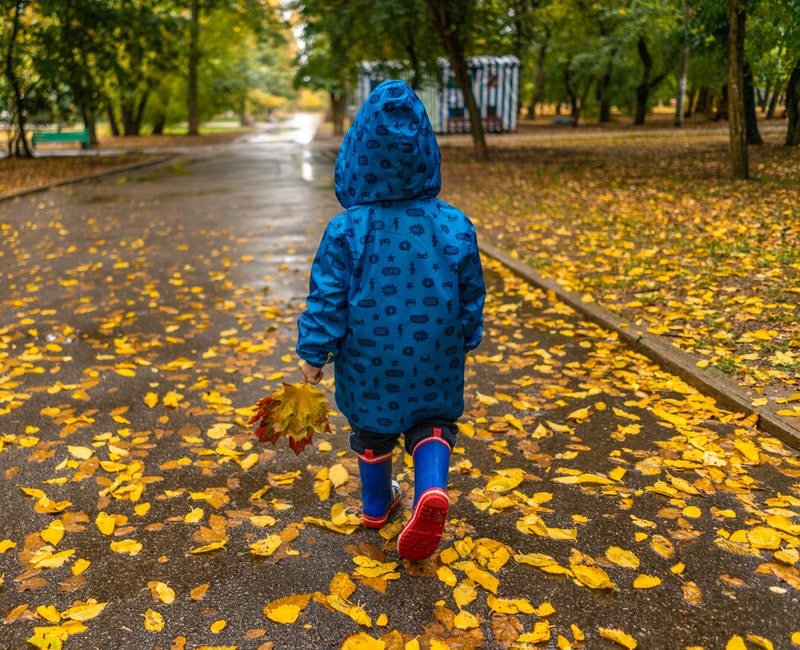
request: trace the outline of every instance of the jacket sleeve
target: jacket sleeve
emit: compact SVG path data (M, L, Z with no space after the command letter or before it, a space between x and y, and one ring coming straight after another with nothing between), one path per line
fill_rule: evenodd
M467 351L474 349L481 343L483 328L483 309L486 291L477 240L473 231L468 253L462 262L459 274L459 298L460 316L464 333L465 347Z
M348 318L348 302L349 282L352 266L347 239L333 221L326 228L312 265L309 283L309 294L306 301L307 307L298 320L298 339L296 350L299 357L316 367L321 367L331 360L335 360L339 347L339 341L346 335Z

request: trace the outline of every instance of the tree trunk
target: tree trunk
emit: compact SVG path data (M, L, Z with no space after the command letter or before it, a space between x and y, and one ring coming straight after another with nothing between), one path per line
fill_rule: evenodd
M188 135L198 135L199 131L198 101L198 71L200 54L199 49L199 26L200 0L191 0L191 14L189 32L188 77L187 100L188 124Z
M704 86L699 89L698 92L697 100L694 111L696 113L701 113L709 117L712 115L713 108L710 88Z
M121 107L123 130L123 134L126 136L134 136L138 135L138 132L135 120L135 109L131 102L124 101Z
M598 81L599 112L598 119L599 123L607 123L611 121L611 101L608 91L611 81L611 65L609 62L609 68Z
M744 87L744 103L745 121L747 137L747 144L758 145L763 144L763 140L760 135L758 124L756 108L755 89L753 82L752 68L746 63L744 67L744 73L743 77Z
M683 33L682 42L679 55L679 61L678 84L674 125L677 129L683 127L685 114L685 102L687 98L688 65L689 47L688 32L691 13L691 9L688 4L684 4L682 12L683 18Z
M480 114L475 98L463 48L458 30L458 25L454 25L449 10L448 3L444 0L425 0L428 14L442 42L443 46L449 57L456 83L463 94L469 118L476 159L480 161L488 161L488 149L486 143Z
M781 93L782 86L780 80L775 86L769 100L766 112L766 119L769 120L774 119L778 103Z
M684 112L684 117L686 118L690 117L694 114L695 110L695 103L697 99L698 91L695 87L690 87L687 93L687 99L686 108Z
M647 109L647 103L650 87L650 76L653 66L652 57L650 56L645 37L641 34L637 43L637 49L643 68L641 80L635 90L636 104L634 122L635 125L644 125Z
M564 68L564 79L565 91L569 100L570 110L570 115L573 119L573 125L577 126L580 116L581 105L576 90L573 85L571 72L569 63L568 61Z
M107 115L109 123L111 134L114 137L118 137L120 134L120 130L118 122L112 106L111 102L107 100L106 105Z
M98 140L96 130L96 124L95 117L92 111L85 108L85 106L82 106L81 110L83 118L84 124L89 133L90 146L98 146Z
M150 90L143 91L143 92L136 105L134 115L135 126L137 135L141 134L141 128L147 103L150 95Z
M345 134L344 124L346 109L346 93L342 91L337 93L331 92L330 95L330 102L333 126L333 135L341 137Z
M728 78L727 90L730 138L731 170L734 178L742 180L749 178L749 170L747 146L747 129L745 121L744 94L744 45L746 14L743 4L743 0L729 0Z
M17 2L15 6L15 12L12 24L11 33L8 39L8 48L6 52L5 67L6 79L11 87L14 110L16 114L16 132L8 142L9 154L18 157L34 157L27 139L26 122L27 110L24 93L16 69L14 51L20 29L21 18L25 5L21 2Z
M795 66L791 74L787 85L786 94L786 102L788 122L787 135L785 143L786 146L794 147L800 145L800 61L798 61Z
M537 105L542 105L544 101L546 76L545 62L547 46L547 41L543 41L537 48L536 55L534 73L534 84L532 97L528 113L531 120L535 118Z

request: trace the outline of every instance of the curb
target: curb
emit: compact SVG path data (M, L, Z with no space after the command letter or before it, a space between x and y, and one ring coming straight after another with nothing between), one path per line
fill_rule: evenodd
M161 156L152 160L146 160L110 168L84 175L66 178L49 183L29 188L8 194L0 195L0 202L9 200L61 186L98 178L114 174L138 169L150 166L154 166L168 161L176 156L172 153L171 155Z
M642 353L668 371L678 376L695 388L715 399L724 408L747 416L758 414L757 426L794 449L800 450L800 429L775 412L779 410L772 405L755 408L751 401L761 396L742 388L730 380L715 377L697 368L695 359L686 352L662 342L659 337L634 327L611 312L593 303L586 303L579 294L567 290L555 281L544 277L533 268L491 244L481 243L480 248L483 253L499 262L530 283L546 291L552 291L559 299L589 320L618 335L620 339L636 351Z

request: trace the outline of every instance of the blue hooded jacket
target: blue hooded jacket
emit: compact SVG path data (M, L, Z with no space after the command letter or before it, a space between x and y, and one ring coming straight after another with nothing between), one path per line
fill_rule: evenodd
M342 143L335 166L335 194L345 210L329 222L312 265L307 309L298 319L298 356L317 368L332 360L335 365L336 404L348 420L359 428L380 433L401 433L427 418L457 419L464 411L464 355L481 342L485 288L475 230L469 219L458 209L436 198L441 186L439 146L422 102L405 82L394 80L380 83L360 109Z

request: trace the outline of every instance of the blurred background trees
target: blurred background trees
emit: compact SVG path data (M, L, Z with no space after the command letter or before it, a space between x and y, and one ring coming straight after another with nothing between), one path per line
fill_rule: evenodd
M98 126L111 135L159 134L178 128L195 134L200 124L222 115L245 124L267 119L280 109L292 110L310 90L322 94L336 134L344 131L348 106L352 106L359 61L393 61L403 69L411 84L419 87L425 77L436 77L439 57L448 57L458 85L469 95L469 79L462 62L467 56L513 54L521 60L520 106L526 119L559 117L574 124L628 119L644 125L654 108L674 112L675 127L694 115L709 120L730 120L731 136L751 145L759 142L758 119L786 119L786 145L800 145L800 0L405 0L175 0L0 0L0 120L6 124L10 153L30 156L26 136L31 124L84 125L96 143ZM478 156L485 145L479 123L472 133Z

